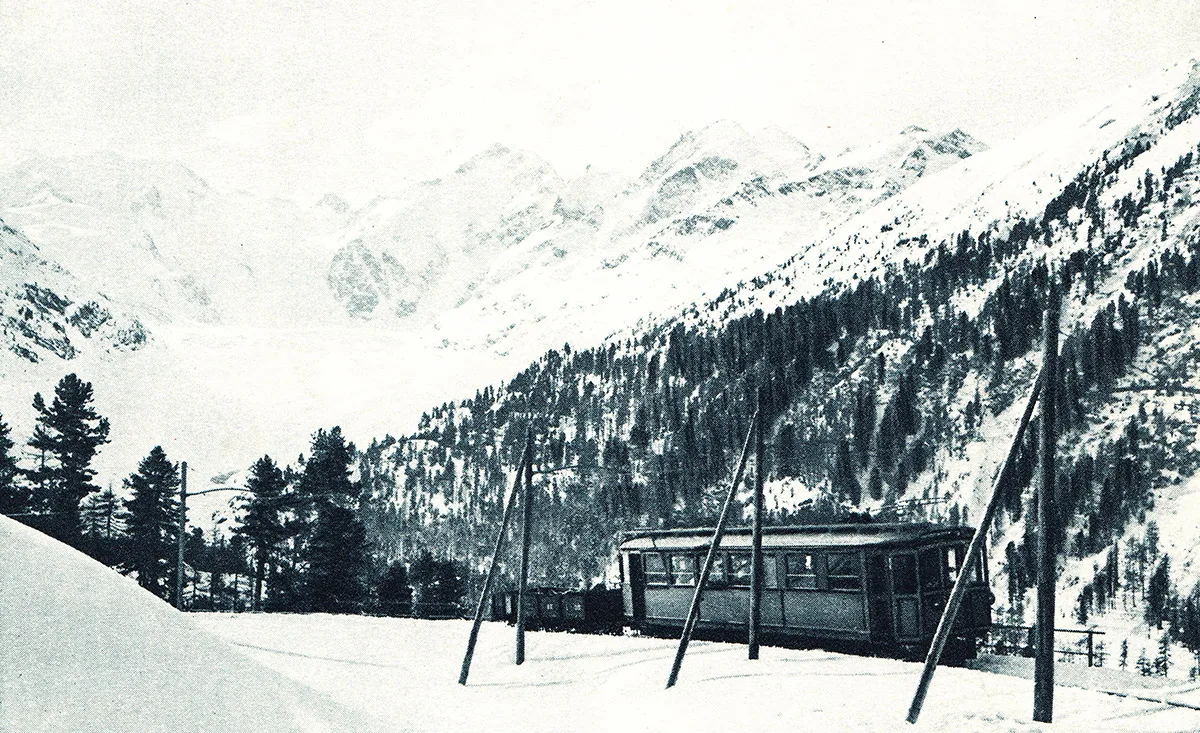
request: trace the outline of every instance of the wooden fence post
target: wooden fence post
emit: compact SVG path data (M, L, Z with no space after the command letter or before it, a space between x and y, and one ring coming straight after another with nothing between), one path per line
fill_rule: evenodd
M505 504L491 562L479 600L458 680L460 685L466 685L483 617L498 569L499 559L501 553L513 506L521 489L523 470L529 459L529 445L527 440L526 447L518 464L516 474L511 492Z
M1052 276L1048 284L1047 307L1044 316L1043 371L1045 375L1041 413L1041 457L1042 469L1041 482L1038 488L1038 571L1037 575L1038 619L1038 640L1036 651L1033 719L1038 722L1051 723L1053 715L1055 595L1057 562L1055 541L1057 532L1055 497L1055 477L1056 418L1055 409L1059 318L1055 287Z
M697 580L688 616L682 631L680 640L666 687L669 689L675 685L699 612L699 608L703 589L710 575L714 559L724 533L725 525L731 506L736 496L737 488L743 477L750 445L758 418L757 408L751 420L751 426L747 434L741 451L738 466L723 505L703 567Z

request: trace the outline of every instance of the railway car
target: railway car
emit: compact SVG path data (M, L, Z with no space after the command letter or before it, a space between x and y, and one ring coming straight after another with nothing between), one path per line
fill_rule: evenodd
M772 527L763 529L763 587L759 630L766 640L920 658L928 648L962 563L973 531L964 527L917 523ZM622 604L626 624L647 633L678 633L686 619L699 573L712 538L712 529L634 531L623 534L620 549ZM696 630L700 636L718 637L744 634L748 624L751 577L751 531L747 528L732 528L725 533L702 599ZM979 558L944 655L949 661L974 657L977 641L990 628L992 596L988 588L985 563Z
M623 591L598 586L589 590L574 590L551 587L531 587L526 590L526 604L524 610L526 628L533 629L575 631L599 633L619 633L623 627L623 619L621 601ZM517 591L503 591L492 594L490 619L515 623L517 614Z

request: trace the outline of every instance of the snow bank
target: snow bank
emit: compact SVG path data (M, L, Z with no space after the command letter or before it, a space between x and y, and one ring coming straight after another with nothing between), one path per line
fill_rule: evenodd
M248 659L244 654L197 628L190 618L179 613L123 576L46 536L0 516L0 730L19 732L91 731L152 733L156 731L369 731L372 727L322 694L306 688Z
M748 662L744 645L696 641L691 645L676 688L663 689L677 642L667 639L540 633L528 634L526 663L518 668L512 662L514 629L501 624L485 623L467 687L456 684L470 622L328 616L205 614L199 620L203 626L240 645L265 664L379 720L386 728L419 731L517 731L524 733L579 731L754 731L758 733L809 731L1032 731L1052 729L1032 721L1032 682L1012 676L950 667L938 670L919 724L910 728L903 720L921 671L918 664L810 650L763 649L760 661ZM1057 689L1054 731L1180 731L1200 728L1200 712L1079 689Z

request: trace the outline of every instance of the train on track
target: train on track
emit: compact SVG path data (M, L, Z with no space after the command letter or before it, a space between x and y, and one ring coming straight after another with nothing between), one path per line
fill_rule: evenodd
M899 524L853 524L771 527L763 529L763 574L760 633L766 643L834 648L855 652L916 658L925 654L964 560L972 529L925 523ZM527 589L526 625L530 628L616 634L627 628L654 635L675 635L682 630L712 535L712 529L674 529L624 532L619 547L621 588L578 591L542 588ZM732 528L725 533L702 597L696 635L703 638L745 639L748 624L751 580L751 534L749 528ZM973 657L979 640L990 629L992 601L983 557L976 564L944 655L949 662ZM516 592L496 593L490 613L494 620L516 621Z

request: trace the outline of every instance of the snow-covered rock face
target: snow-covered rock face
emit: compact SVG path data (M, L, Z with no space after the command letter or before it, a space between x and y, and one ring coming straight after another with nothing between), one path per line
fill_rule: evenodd
M55 262L47 260L27 238L0 221L0 339L0 347L16 358L18 364L72 360L82 352L129 351L140 348L148 338L147 330L136 318L121 312L107 297L88 288ZM0 375L8 372L0 366Z
M264 325L316 320L326 322L337 309L322 277L330 256L321 236L346 222L345 202L327 196L318 207L307 208L286 201L220 192L181 164L123 158L110 152L59 159L32 156L0 172L0 217L34 241L45 256L151 322L187 324L234 323Z
M382 321L384 325L396 325L396 319L428 318L450 308L474 289L495 261L535 231L555 225L574 226L592 210L591 202L564 195L565 184L543 161L497 144L467 161L447 177L423 182L400 196L379 198L354 214L345 228L336 235L335 254L328 272L328 283L337 299L351 316Z
M338 236L339 255L329 272L329 285L351 315L386 322L389 316L398 316L409 325L429 322L465 302L479 302L513 279L523 280L529 288L548 279L562 281L599 272L667 224L701 212L749 180L811 170L822 158L777 129L753 137L735 123L721 122L684 135L632 182L610 173L590 170L575 180L563 181L548 165L533 156L496 145L464 163L449 176L421 184L398 196L378 199L357 214ZM400 266L397 278L375 276L385 253ZM479 342L493 340L508 329L497 324L497 331L480 335Z

